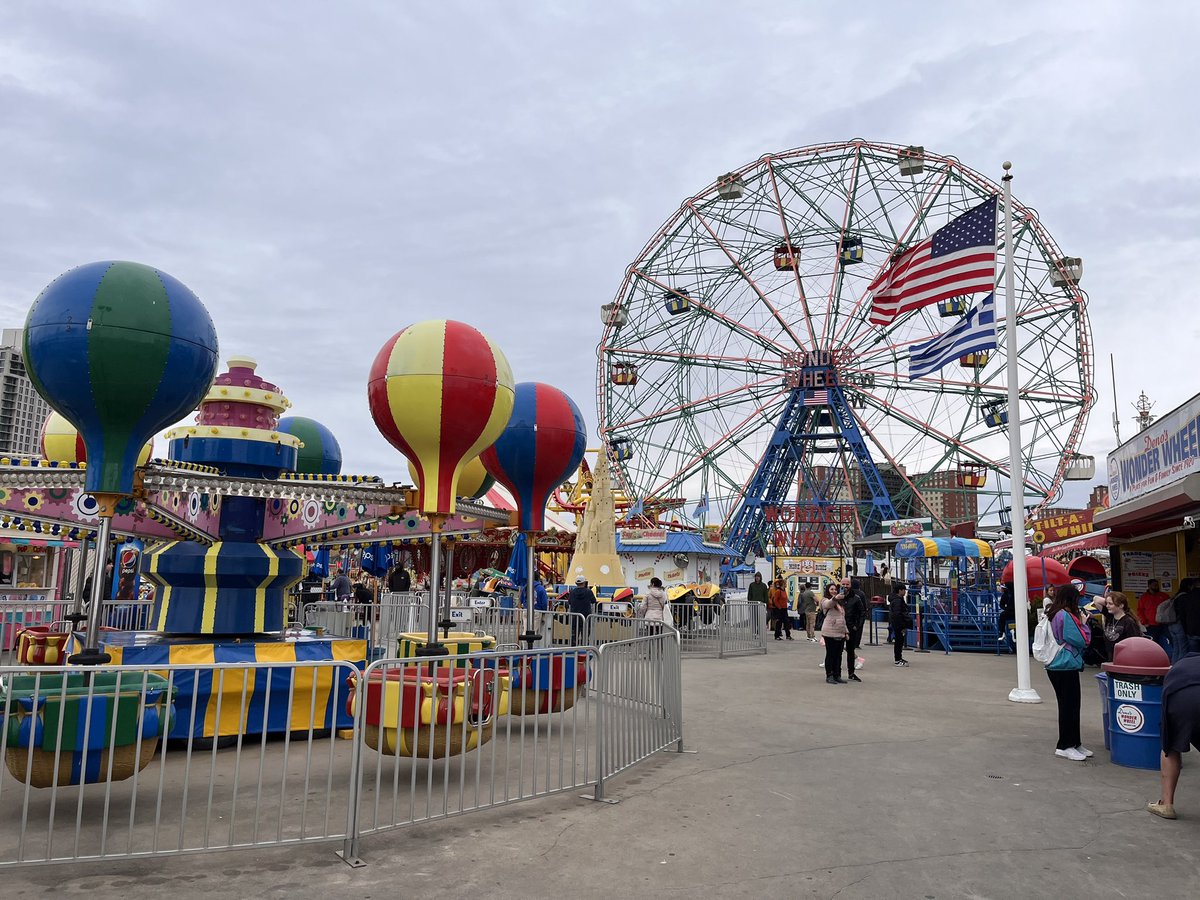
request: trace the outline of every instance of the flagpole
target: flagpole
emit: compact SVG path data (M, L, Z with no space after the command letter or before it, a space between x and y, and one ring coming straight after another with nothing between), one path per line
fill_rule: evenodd
M1005 219L1007 223L1005 245L1006 351L1007 357L1009 437L1010 441L1010 503L1011 507L1013 586L1017 664L1017 685L1008 695L1009 701L1025 703L1041 703L1041 697L1031 685L1029 627L1026 607L1028 600L1028 583L1025 552L1025 511L1020 429L1021 425L1017 357L1018 352L1014 265L1015 221L1011 198L1012 163L1005 160L1003 182Z

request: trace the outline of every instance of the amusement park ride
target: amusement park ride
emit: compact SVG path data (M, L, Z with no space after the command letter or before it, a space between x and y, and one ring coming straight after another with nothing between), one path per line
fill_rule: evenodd
M882 519L929 517L942 528L951 524L952 495L968 498L978 517L998 512L1009 490L1005 338L1000 334L996 350L969 354L932 375L910 381L906 365L910 346L942 332L971 306L962 296L902 314L886 327L868 323L868 285L897 254L1002 189L954 158L911 147L856 140L764 155L685 200L632 262L616 298L603 306L597 377L600 434L615 449L614 480L629 498L708 497L737 555L847 555L849 539L877 531ZM1064 256L1030 207L1014 204L1023 473L1026 495L1035 509L1055 500L1065 480L1089 469L1077 452L1093 398L1092 350L1080 260Z
M377 477L340 475L341 452L329 430L309 419L279 417L290 405L279 387L260 378L253 360L235 357L218 377L216 335L207 312L192 292L166 273L134 263L106 262L80 266L50 283L33 305L25 325L25 360L40 394L77 429L86 461L71 434L65 440L75 458L0 461L0 525L70 540L92 538L107 551L113 538L137 537L150 544L142 572L157 588L147 632L102 631L100 615L106 553L100 551L86 610L78 597L71 619L76 647L61 683L74 706L107 703L119 719L111 733L132 747L142 720L160 737L193 737L347 727L355 712L354 685L324 683L323 721L297 721L287 672L256 687L254 703L239 697L223 704L202 667L179 675L171 698L161 689L99 691L89 668L117 663L151 665L328 659L367 664L365 641L285 629L285 591L302 577L301 543L430 541L430 584L438 586L442 537L515 524L534 545L549 495L581 462L586 428L571 398L547 384L517 383L501 350L471 326L443 319L412 324L387 341L371 366L367 394L372 417L383 435L407 456L418 475L416 488L384 485ZM409 755L430 749L403 736L403 726L415 723L435 730L433 755L465 752L490 737L478 708L510 710L506 690L522 688L520 715L570 705L579 673L574 654L551 653L505 668L438 664L437 660L470 636L451 632L431 599L426 632L398 635L417 661L362 689L377 702L366 713L381 752ZM462 470L480 465L508 488L518 503L514 515L457 497ZM98 774L92 746L34 747L43 730L23 731L23 749L69 760L65 778L91 781ZM139 460L151 436L199 407L195 422L169 431L169 460ZM265 691L277 699L270 718L252 716ZM5 716L23 701L10 688L3 699ZM239 679L221 679L222 691L248 691ZM528 645L538 642L529 601ZM468 740L450 739L470 719ZM146 764L124 761L129 774Z

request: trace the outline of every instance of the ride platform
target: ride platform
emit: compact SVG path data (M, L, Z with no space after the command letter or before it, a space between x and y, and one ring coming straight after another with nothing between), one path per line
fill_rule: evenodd
M102 632L99 648L111 656L113 665L196 665L198 670L176 670L173 679L176 713L168 739L202 739L350 728L353 720L345 705L349 695L344 669L332 667L293 667L213 670L201 668L223 663L346 661L360 669L366 666L367 642L362 639L317 634L308 631L226 638L192 638L167 636L154 631ZM73 643L81 649L84 635L76 632Z

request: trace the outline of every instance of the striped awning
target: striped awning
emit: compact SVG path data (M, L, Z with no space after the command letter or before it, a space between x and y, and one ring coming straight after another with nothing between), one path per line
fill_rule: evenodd
M895 545L894 555L899 558L963 557L984 558L992 558L991 546L983 540L964 538L922 538L904 538Z

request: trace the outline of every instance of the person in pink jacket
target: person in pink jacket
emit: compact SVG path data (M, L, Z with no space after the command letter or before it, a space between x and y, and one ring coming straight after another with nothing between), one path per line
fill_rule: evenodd
M848 633L844 608L841 602L835 595L822 601L821 607L825 614L821 630L826 650L826 682L830 684L846 684L846 680L841 678L841 662Z

